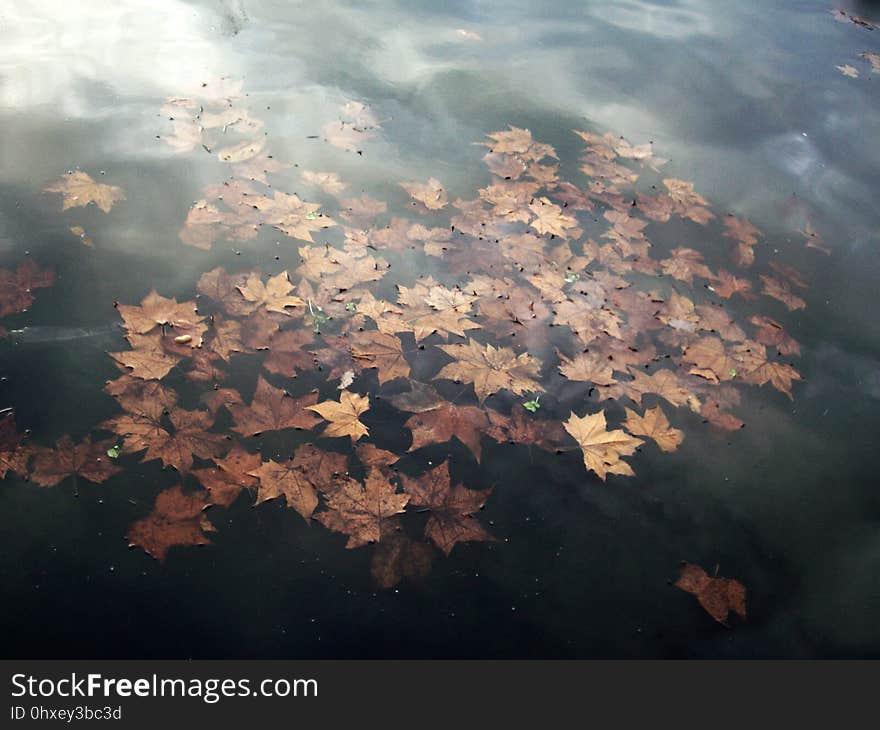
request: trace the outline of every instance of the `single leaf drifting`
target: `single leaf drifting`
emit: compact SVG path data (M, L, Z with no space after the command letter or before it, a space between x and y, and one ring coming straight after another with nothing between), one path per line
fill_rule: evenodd
M439 180L432 177L426 183L410 182L400 184L405 189L415 201L422 203L429 210L439 210L445 207L448 202L448 198Z
M32 290L52 286L55 281L54 269L43 269L31 258L27 258L14 270L0 269L0 317L26 311L34 301Z
M327 436L336 437L350 436L353 442L369 434L368 428L359 420L359 416L368 410L370 406L369 396L363 396L343 389L340 394L340 401L325 401L316 405L308 406L309 410L313 411L329 422L323 433Z
M115 203L126 198L124 192L120 187L98 183L82 170L69 173L54 183L45 187L43 192L59 193L63 194L62 211L74 207L82 207L93 203L105 213L109 213Z
M132 524L127 532L127 538L131 547L140 546L147 553L161 562L165 559L169 550L175 546L189 546L211 544L205 533L216 531L204 512L206 505L203 492L186 493L179 484L160 493L151 512L145 517Z
M473 490L460 485L452 485L447 462L443 462L419 477L401 476L405 492L409 495L411 505L428 509L431 513L425 528L425 534L448 556L457 543L471 541L493 541L494 539L472 515L481 509L492 492L491 488L484 490Z
M734 579L710 577L703 568L697 565L686 563L682 566L675 586L697 597L702 607L718 622L726 626L730 611L736 614L742 619L746 619L746 589L740 582Z
M429 574L431 569L433 548L427 543L414 541L400 529L383 525L381 541L376 547L371 560L371 574L379 587L388 589L405 579L416 580L423 578Z

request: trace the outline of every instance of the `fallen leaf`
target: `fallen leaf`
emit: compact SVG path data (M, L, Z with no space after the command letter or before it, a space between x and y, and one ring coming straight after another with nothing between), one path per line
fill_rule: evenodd
M697 597L701 605L714 620L726 626L730 611L736 614L742 619L746 619L746 589L739 581L732 579L710 577L700 566L686 563L682 567L675 586Z
M93 203L105 213L109 213L115 203L126 198L122 189L116 186L98 183L82 170L69 173L56 182L44 187L44 192L59 193L63 195L62 211L74 207L83 207Z
M340 394L340 401L325 401L317 405L309 406L309 410L316 412L329 423L324 430L323 435L333 437L350 436L353 442L369 434L368 428L359 420L359 416L369 410L370 404L369 397L343 390Z
M314 518L330 529L348 535L347 549L356 548L369 543L379 542L383 534L383 526L388 519L402 512L409 500L409 496L397 492L382 470L374 467L369 471L365 484L350 479L342 486L327 497L327 510L316 513Z
M516 355L512 349L504 347L497 348L492 345L483 346L473 340L468 340L467 344L442 345L438 347L455 360L440 370L435 379L445 378L462 382L473 383L475 392L481 405L488 396L502 389L506 389L518 395L531 391L541 391L541 386L535 379L540 373L541 361L528 353Z
M207 505L201 492L190 493L184 492L182 486L178 485L165 490L158 495L152 511L145 517L130 526L127 536L130 546L139 546L147 553L161 562L165 560L170 549L176 546L189 546L211 544L205 533L216 531L203 511Z
M604 410L578 418L573 412L563 424L566 430L578 444L582 451L585 467L594 472L604 481L609 473L630 476L634 476L632 469L621 457L630 455L644 442L618 429L608 432Z
M286 391L272 386L260 375L250 406L232 404L228 406L236 423L233 430L247 437L268 431L282 430L287 428L312 429L320 420L309 411L317 401L317 393L310 393L298 398L288 395Z
M401 476L405 492L409 495L409 502L412 506L424 508L431 512L425 527L425 535L435 543L448 556L457 543L472 541L493 541L494 539L472 515L481 509L493 490L472 490L460 485L452 485L447 462L443 462L419 477Z
M624 425L631 434L638 436L644 436L652 439L663 452L674 452L685 438L682 431L670 427L669 421L659 406L651 409L647 409L642 416L627 407L625 410L627 417Z

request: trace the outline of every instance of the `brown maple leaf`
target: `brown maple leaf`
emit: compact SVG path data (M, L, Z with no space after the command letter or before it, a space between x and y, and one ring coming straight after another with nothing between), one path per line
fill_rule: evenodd
M387 204L383 201L377 200L363 193L359 198L355 198L345 199L340 202L343 209L340 214L343 218L356 225L363 226L369 226L377 216L387 211Z
M374 132L341 120L326 123L321 129L321 134L327 142L340 149L351 152L362 153L362 144L374 137Z
M755 339L762 344L776 348L781 355L800 355L800 344L788 335L782 325L776 320L766 316L756 315L751 317L749 321L757 328Z
M575 232L577 225L576 219L562 213L562 209L545 197L540 197L531 202L529 208L536 217L530 224L538 233L562 237L576 237Z
M710 289L723 298L729 298L735 294L738 294L748 300L754 299L751 282L745 279L739 279L725 270L720 270L716 277L716 282Z
M243 274L228 275L225 269L218 267L201 275L197 285L197 290L223 307L228 314L233 315L247 314L253 310L252 304L242 297L239 287L245 285L247 276Z
M263 367L268 371L279 375L292 376L299 372L315 369L315 353L310 349L314 344L314 330L303 328L282 331L274 335L268 344L269 354L263 363Z
M517 355L511 348L488 345L484 346L473 340L468 340L467 344L442 345L438 347L455 360L443 367L434 379L450 379L460 382L473 383L475 392L481 405L488 396L502 389L506 389L516 394L521 395L526 392L542 390L541 386L535 379L539 374L542 362L528 353Z
M21 445L22 435L17 431L13 413L8 413L0 417L0 479L4 479L9 471L21 475L25 475L27 471L27 463L31 454L31 450Z
M590 382L604 386L611 385L615 382L612 365L608 358L598 353L588 352L578 353L574 358L570 359L557 350L557 354L562 362L558 367L560 373L570 380L585 382Z
M348 187L339 177L338 174L331 172L316 172L304 169L301 173L301 178L308 184L321 189L325 192L331 195L337 195Z
M742 373L743 382L759 385L763 385L769 382L778 390L786 394L791 401L792 399L791 389L793 381L798 381L802 379L798 371L789 364L771 361L766 361Z
M726 626L728 617L731 611L736 614L742 619L746 619L746 588L738 581L733 579L710 577L703 568L697 565L685 563L681 568L679 578L675 581L675 586L697 597L700 604L714 620Z
M398 286L399 295L397 303L409 308L401 319L389 318L389 323L392 327L396 321L397 331L412 331L417 341L421 340L435 332L444 335L454 334L464 337L466 330L479 328L480 324L472 320L469 315L473 304L478 298L455 288L447 288L435 283L430 277L412 287Z
M617 397L616 392L625 395L640 405L644 394L651 393L666 400L674 406L682 406L687 404L691 394L680 377L675 371L668 369L660 369L649 375L642 370L629 366L628 371L634 378L630 381L620 381L609 389L613 397Z
M434 403L426 404L416 409L412 406L403 410L416 410L415 415L411 416L403 425L412 432L412 444L407 451L414 451L425 446L437 443L444 443L456 438L469 449L479 463L481 456L481 436L489 427L489 420L484 410L473 406L460 406L438 398Z
M329 494L334 493L344 479L347 467L347 459L343 454L320 450L309 443L299 446L293 458L280 463L270 459L249 471L249 475L259 479L259 489L256 504L283 496L288 507L294 509L305 519L309 520L318 504L318 492Z
M74 207L82 207L93 203L105 213L109 213L115 203L126 198L122 189L116 186L98 183L87 174L81 171L75 171L67 174L59 180L44 188L44 192L59 193L63 194L62 211Z
M56 444L55 448L37 447L34 451L35 458L31 473L31 479L39 485L47 487L55 486L69 476L79 476L95 483L101 483L122 470L107 453L114 443L113 438L93 443L88 435L80 444L75 444L69 435L64 435Z
M249 473L258 468L262 462L259 454L253 454L247 451L239 444L235 444L226 456L221 459L214 458L215 467L193 470L192 474L196 477L208 493L207 504L229 507L244 489L256 489L260 481Z
M176 353L167 351L165 344L165 339L159 332L151 335L128 335L127 339L132 347L130 351L115 352L109 353L111 357L123 366L129 369L132 376L146 380L159 380L163 378L181 361L182 357Z
M250 406L231 404L227 407L231 412L236 424L232 429L245 436L251 436L268 431L282 430L288 428L311 429L319 422L318 418L310 412L309 408L317 402L317 393L313 392L298 398L288 395L286 391L272 386L260 375Z
M660 261L662 272L692 286L694 275L705 279L714 279L713 275L709 268L702 263L703 258L700 253L690 248L678 247L672 251L670 257Z
M54 269L43 269L31 258L27 258L14 270L0 269L0 317L15 313L25 312L30 307L34 300L32 290L52 286L55 281Z
M139 335L144 335L161 330L164 335L167 328L172 328L173 336L181 344L187 344L193 348L201 346L204 332L207 328L203 318L197 314L195 302L178 302L173 298L164 298L153 289L142 301L140 306L124 305L120 304L117 308L129 333Z
M264 285L258 273L251 273L243 284L238 285L237 288L244 300L249 302L250 312L262 307L271 312L275 312L290 315L289 308L296 307L304 307L306 303L300 297L292 295L293 286L289 280L287 272L283 271L267 280Z
M332 437L350 436L353 442L369 434L368 428L359 420L359 416L369 410L370 404L369 397L343 390L340 394L340 401L325 401L316 405L309 406L309 410L316 412L329 423L324 430L323 434Z
M264 221L293 238L313 242L313 233L337 224L332 219L320 212L320 204L304 202L295 194L287 194L276 190L272 198L260 197L252 203L262 214Z
M445 207L448 202L448 198L439 180L432 177L426 183L410 182L400 184L405 189L415 201L422 203L429 210L439 210Z
M655 441L660 449L665 452L674 452L683 441L684 435L682 431L672 428L661 408L657 407L646 410L643 416L631 409L625 408L626 414L625 428L633 435L648 437Z
M238 321L226 319L218 314L214 318L212 327L208 329L206 346L207 350L227 362L233 353L243 352L246 348L242 341L242 325Z
M400 458L397 454L383 449L378 448L374 445L369 443L359 443L355 449L359 460L364 466L368 468L376 466L386 467L397 462Z
M558 449L565 440L565 432L558 421L539 418L532 416L522 406L515 406L510 415L505 415L489 408L487 412L491 425L486 434L497 441L534 446L551 451Z
M604 410L578 418L573 412L563 424L566 430L579 445L583 453L584 464L588 470L593 470L604 482L608 473L634 476L632 469L621 457L630 455L644 442L618 429L608 432Z
M318 504L318 496L306 473L291 460L280 464L271 459L262 463L260 467L250 472L250 475L259 479L260 487L256 504L279 497L284 496L288 507L294 509L308 521Z
M410 497L406 494L398 493L381 469L374 467L368 473L365 485L350 478L336 490L327 496L327 510L316 513L314 517L328 528L349 536L346 548L351 549L370 543L379 542L383 536L383 526L390 517L402 513Z
M381 540L377 546L371 560L371 574L379 587L388 589L405 579L416 580L426 577L431 572L433 548L429 544L412 540L389 519L383 526Z
M472 515L481 509L491 494L492 489L480 490L473 490L460 485L452 485L448 465L445 461L417 478L401 474L404 490L409 496L409 502L412 506L424 508L431 512L425 527L425 535L430 539L448 556L457 543L471 541L493 541L494 539Z
M179 408L172 408L168 414L170 429L163 428L152 435L147 444L148 449L141 461L161 459L164 465L173 467L183 474L189 473L195 456L205 459L218 455L223 449L225 440L222 434L207 431L213 425L214 415L207 411L189 411Z
M410 366L404 354L401 341L398 337L373 330L356 333L352 339L351 352L353 359L364 367L378 369L378 376L380 385L400 377L408 377L410 372Z
M164 561L171 547L211 544L205 533L216 531L204 512L206 505L204 492L186 493L179 484L163 491L158 495L152 511L145 517L132 524L128 530L127 537L130 547L139 546L150 555L160 561Z
M800 297L793 292L787 283L775 277L763 275L759 276L764 284L763 293L782 302L791 311L806 308L806 302Z

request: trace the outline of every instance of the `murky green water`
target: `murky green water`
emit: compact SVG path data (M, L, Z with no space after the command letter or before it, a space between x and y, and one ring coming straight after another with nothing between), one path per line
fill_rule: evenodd
M791 400L769 386L744 388L735 414L748 424L741 431L721 431L685 409L663 408L686 438L674 454L645 447L628 460L637 476L596 479L573 449L562 454L484 439L480 464L461 442L438 443L407 456L401 471L415 473L448 459L457 482L494 491L477 519L497 541L458 543L448 557L435 549L429 575L382 589L370 574L375 546L346 550L344 536L303 519L277 499L258 506L244 496L227 509L211 507L212 546L173 549L162 564L127 543L125 533L180 476L158 462L123 456L124 471L99 485L69 479L50 489L10 474L0 485L0 637L9 657L793 657L876 656L880 650L880 532L875 456L880 394L880 329L874 308L880 271L875 190L880 153L879 77L860 53L880 53L880 31L834 20L824 2L614 2L301 3L260 1L77 4L10 0L0 10L0 267L10 269L29 256L58 274L54 287L36 290L31 309L2 318L9 336L0 341L0 408L11 407L30 444L49 446L66 433L80 440L120 409L101 387L120 373L107 353L126 349L114 301L135 305L152 289L183 302L194 299L200 274L220 266L231 272L297 270L301 242L267 229L250 241L218 240L209 251L183 245L178 235L194 202L231 173L200 145L180 155L168 143L169 121L160 110L169 98L200 98L222 77L243 80L240 108L263 120L267 153L292 166L271 177L273 188L320 201L330 216L340 204L302 183L302 169L336 172L354 197L363 191L389 205L378 221L415 214L399 182L439 178L451 200L470 199L491 180L475 143L512 124L555 148L563 178L584 185L576 129L620 135L668 160L660 177L690 180L718 214L747 218L763 233L752 280L775 262L796 268L807 282L806 308L792 312L766 296L760 305L802 345ZM728 629L713 621L692 597L672 586L682 560L745 584L749 616ZM126 197L107 214L92 206L61 211L60 197L41 190L76 168L124 189ZM659 251L687 245L702 252L710 268L731 267L720 223L705 228L673 221L650 235ZM381 126L357 155L326 143L321 130L349 100L369 105ZM540 417L558 421L599 408L598 396L548 377ZM403 415L380 397L365 417L372 443L405 453L409 443ZM427 273L464 285L432 259L391 256L393 268L379 287L385 295ZM284 431L247 441L268 458L314 440L310 432ZM227 383L250 398L260 360L244 354L232 362ZM411 357L415 375L429 381L442 364L434 341ZM289 387L336 399L336 385L311 372ZM369 373L351 387L358 392L389 396L405 388L382 386ZM173 374L187 408L197 408L200 386ZM490 397L488 405L510 412L525 399L508 393ZM854 14L880 23L880 8L867 2L845 6ZM822 236L828 253L804 245L807 220ZM68 228L80 225L95 244L87 248ZM734 299L729 305L744 318L752 310ZM315 235L339 246L340 232ZM858 79L842 74L837 65L856 68Z

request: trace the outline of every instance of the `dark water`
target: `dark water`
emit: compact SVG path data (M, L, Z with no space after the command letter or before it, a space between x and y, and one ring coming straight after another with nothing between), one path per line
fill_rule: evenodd
M199 274L217 266L273 273L298 266L297 244L277 233L241 245L218 242L209 253L182 245L177 233L203 187L223 178L216 156L199 151L177 156L159 136L167 131L159 111L167 98L196 95L205 79L243 79L248 108L263 119L273 157L308 169L336 171L352 188L389 201L389 216L409 206L397 182L440 177L452 198L470 197L489 180L473 142L512 123L555 147L565 169L577 174L575 128L624 136L634 144L650 140L667 163L662 175L692 181L718 212L749 218L764 234L763 250L798 268L809 283L804 311L769 310L802 345L793 400L768 387L746 389L737 412L748 427L729 434L686 414L675 423L687 436L673 455L646 448L630 460L638 476L602 482L585 472L579 456L484 441L480 466L460 443L438 444L418 453L419 462L449 460L459 481L496 488L479 518L498 542L458 544L447 559L437 552L429 577L382 591L370 578L371 547L346 551L343 536L304 521L277 500L253 508L245 498L213 516L212 547L175 549L163 564L126 545L125 529L148 512L158 492L180 481L173 471L126 456L125 472L102 485L64 483L49 490L10 475L0 486L0 642L7 657L848 657L880 654L880 499L875 458L880 427L880 333L875 304L880 265L875 195L880 161L880 78L858 53L880 51L880 32L833 19L825 2L598 2L302 3L254 1L81 4L11 0L0 9L0 267L14 268L27 253L59 275L27 312L3 318L5 329L37 333L0 342L0 407L14 406L16 420L35 443L49 445L66 432L79 439L119 410L100 388L118 373L105 351L125 348L112 301L135 304L153 288L182 301L192 299ZM683 559L742 581L748 591L748 619L729 630L714 622L691 597L669 585ZM106 216L92 206L65 211L42 187L77 168L125 189L127 199ZM311 138L349 99L370 105L383 127L360 156ZM407 448L398 413L378 404L365 419L375 441ZM721 234L671 228L668 242L708 250ZM804 247L796 211L807 210L831 254ZM302 433L266 441L266 450L290 448L310 437ZM856 15L880 21L880 6L866 2L846 6ZM95 244L85 248L67 228L82 225ZM549 416L565 419L569 409L548 401ZM860 78L847 78L835 66L856 66ZM55 336L64 331L87 331L88 337Z

